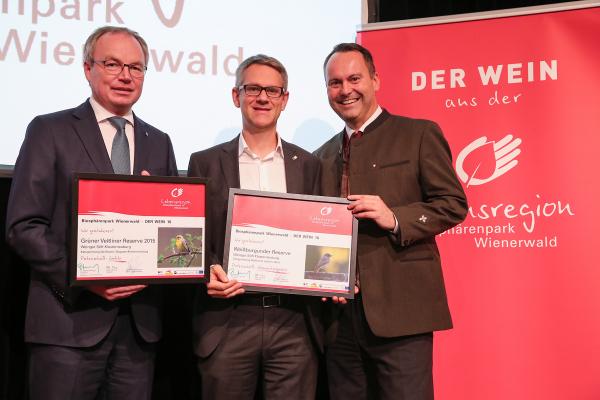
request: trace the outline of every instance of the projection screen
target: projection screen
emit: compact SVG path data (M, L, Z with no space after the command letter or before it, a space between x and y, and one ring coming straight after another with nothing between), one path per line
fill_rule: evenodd
M290 0L224 0L215 2L175 0L122 1L114 0L1 0L0 15L0 106L3 129L0 150L0 164L10 168L14 163L28 123L34 116L76 106L89 96L89 89L82 70L82 45L86 38L95 28L105 25L125 26L140 32L150 46L150 57L143 95L133 110L141 118L170 134L173 141L179 169L186 169L190 153L230 139L239 133L241 126L240 112L233 104L231 98L235 70L241 60L258 52L277 57L288 68L290 100L279 121L278 131L283 138L310 150L314 149L343 126L327 104L322 68L323 59L336 43L355 40L357 26L361 23L361 0L305 0L301 2Z

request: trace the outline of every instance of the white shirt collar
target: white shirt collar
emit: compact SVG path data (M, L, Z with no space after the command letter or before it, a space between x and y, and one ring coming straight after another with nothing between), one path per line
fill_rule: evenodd
M116 116L116 115L112 113L107 110L95 100L93 96L90 96L89 100L92 108L96 117L97 122L99 123L104 121L111 117ZM129 110L128 113L121 117L125 118L133 127L134 123L133 114L132 110Z
M373 122L382 112L382 108L378 105L376 110L374 112L367 120L358 130L362 132L364 132L367 126ZM356 131L347 125L346 125L345 129L348 136L349 137Z
M238 157L242 155L245 151L248 155L254 156L254 154L245 141L243 134L240 133L239 138L238 153ZM276 133L277 139L277 143L276 147L273 152L278 154L283 158L284 156L281 139L279 134Z

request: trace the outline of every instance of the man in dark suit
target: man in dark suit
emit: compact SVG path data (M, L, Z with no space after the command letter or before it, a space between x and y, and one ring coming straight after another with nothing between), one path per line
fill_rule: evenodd
M318 190L319 160L300 148L282 140L276 130L277 119L286 106L288 98L286 70L278 60L264 55L256 55L243 61L236 72L236 83L232 91L233 103L242 111L242 133L232 141L192 154L187 175L211 178L207 202L210 221L208 262L212 264L209 284L199 291L194 318L195 351L202 380L203 399L253 399L260 380L265 398L282 399L314 399L317 371L317 352L322 350L322 330L318 314L320 307L319 300L312 297L259 293L245 293L240 283L229 279L221 266L223 257L229 188L239 188L294 193L316 194Z
M147 44L137 33L123 27L102 27L93 32L84 46L84 72L91 88L91 97L78 107L34 118L29 125L15 166L7 214L7 241L32 268L24 336L29 345L29 386L31 399L150 399L154 362L154 348L161 335L161 295L159 288L137 285L113 287L91 286L85 289L68 287L68 251L72 243L69 237L72 178L75 172L169 175L178 175L172 146L168 136L132 114L131 108L141 95L148 56Z
M334 298L334 302L345 303L334 307L334 321L328 333L327 364L331 399L433 399L432 360L433 331L452 328L452 324L446 298L439 254L434 236L461 222L467 214L466 198L453 170L449 147L438 126L434 122L391 115L378 106L375 95L380 85L371 54L362 46L352 43L343 43L335 47L325 60L324 69L329 101L332 108L346 124L345 128L314 153L322 160L322 195L347 197L351 201L349 208L359 220L357 297L351 301Z

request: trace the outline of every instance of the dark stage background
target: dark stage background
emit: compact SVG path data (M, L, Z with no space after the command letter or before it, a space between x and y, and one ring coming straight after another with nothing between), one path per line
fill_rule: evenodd
M27 266L12 253L5 244L6 204L10 188L11 174L10 169L0 170L0 260L3 268L0 283L0 399L13 400L26 399L26 350L23 340L23 329L29 274ZM199 383L196 377L191 347L191 336L189 318L191 302L191 288L178 285L166 287L168 293L165 320L165 335L158 351L153 399L199 399ZM443 2L431 0L415 1L369 0L369 22L380 22L458 14L557 3L562 1L538 1L516 0L492 1L447 1ZM328 399L324 389L326 376L322 376L317 399Z

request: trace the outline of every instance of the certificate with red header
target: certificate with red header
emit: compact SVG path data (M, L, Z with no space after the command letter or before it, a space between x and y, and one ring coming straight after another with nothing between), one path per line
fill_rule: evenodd
M319 296L335 296L353 298L354 294L357 229L358 222L347 208L349 202L342 198L303 195L234 189L230 189L225 250L223 266L226 270L229 278L242 282L246 290L252 291L286 293Z
M198 282L205 280L206 219L205 197L207 180L198 178L140 176L105 174L93 174L81 173L75 175L73 185L71 260L71 284L77 286L96 284L117 285Z

